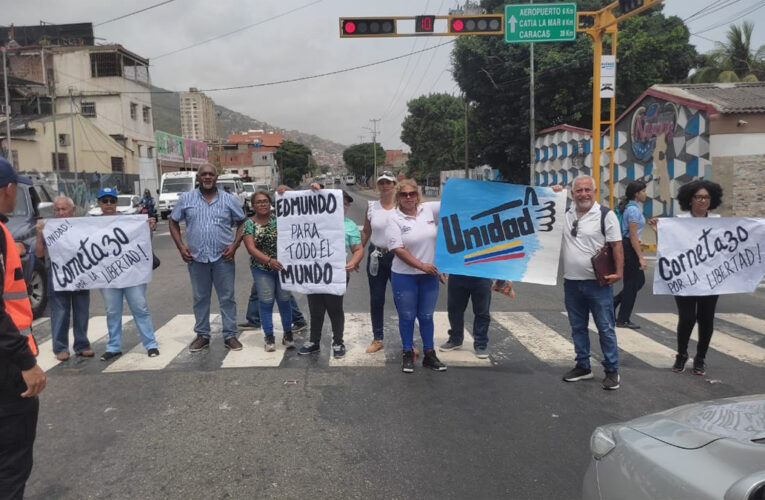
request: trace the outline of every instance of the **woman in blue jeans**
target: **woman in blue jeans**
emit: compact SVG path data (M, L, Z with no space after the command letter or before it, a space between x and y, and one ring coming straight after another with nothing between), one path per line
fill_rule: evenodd
M146 284L122 288L107 288L101 289L107 316L107 326L109 337L105 353L99 358L103 361L110 361L122 355L122 323L123 297L128 304L140 335L142 344L146 349L149 357L154 357L159 355L158 345L154 333L154 329L146 298ZM100 188L98 196L98 204L104 216L112 216L117 215L117 193L115 189L108 187ZM151 231L155 228L156 222L155 218L148 218Z
M433 315L438 295L440 274L433 263L437 228L438 204L422 204L416 181L407 179L400 182L397 189L397 208L389 218L387 227L388 247L394 254L391 277L394 300L399 315L399 327L403 348L402 372L413 373L415 358L413 346L414 323L417 318L424 349L423 366L438 371L445 371L447 367L438 358L434 350L434 330Z
M245 246L250 256L250 266L257 292L260 311L260 318L265 337L265 352L272 352L276 350L273 329L273 305L275 300L279 310L284 332L282 343L288 350L295 347L292 329L292 318L290 300L291 293L281 288L278 272L282 269L282 265L277 259L277 236L276 217L271 214L272 199L266 191L258 191L251 196L251 205L254 210L254 215L245 221L243 235Z

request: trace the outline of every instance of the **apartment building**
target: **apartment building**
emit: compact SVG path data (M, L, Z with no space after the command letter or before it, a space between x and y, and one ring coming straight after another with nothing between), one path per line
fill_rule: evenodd
M189 139L212 142L218 140L218 123L213 100L197 89L192 87L189 91L180 93L180 109L182 136Z

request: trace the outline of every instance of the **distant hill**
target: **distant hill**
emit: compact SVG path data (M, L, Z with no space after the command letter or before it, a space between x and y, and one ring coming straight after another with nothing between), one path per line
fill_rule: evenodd
M318 165L328 165L334 167L339 167L343 165L342 154L346 146L309 134L294 130L287 130L257 120L238 112L216 104L216 109L221 130L224 137L231 133L241 132L253 129L259 129L281 133L289 140L303 144L311 148L315 160ZM152 86L152 112L155 129L181 136L179 101L179 93Z

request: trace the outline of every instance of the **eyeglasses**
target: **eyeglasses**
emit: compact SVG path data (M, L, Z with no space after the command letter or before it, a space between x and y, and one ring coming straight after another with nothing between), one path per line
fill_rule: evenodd
M704 201L711 200L711 196L707 195L694 195L693 198L694 200L699 201Z
M572 237L577 237L578 225L579 219L575 219L572 225L571 233L570 233Z
M416 197L418 193L416 192L418 191L413 191L403 192L403 191L398 193L400 197L405 198Z
M108 197L104 197L100 199L99 198L99 202L105 204L115 204L117 203L117 199L116 198Z

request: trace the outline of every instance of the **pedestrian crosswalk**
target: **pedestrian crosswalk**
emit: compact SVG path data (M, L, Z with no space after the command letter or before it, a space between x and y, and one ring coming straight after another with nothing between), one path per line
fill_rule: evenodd
M369 313L347 312L344 337L347 353L341 360L331 356L331 330L328 320L324 327L321 352L307 356L298 356L296 350L288 350L280 343L283 335L280 325L275 325L276 352L264 352L264 335L262 329L247 329L241 332L239 338L243 345L242 351L228 351L220 341L220 316L211 316L213 339L209 350L191 354L187 347L193 338L194 317L190 314L178 314L157 328L155 332L161 355L150 359L140 341L131 316L123 317L125 350L122 356L107 364L95 359L73 358L62 363L55 359L50 338L40 343L39 365L45 372L74 365L105 373L147 372L186 367L207 369L274 368L287 365L293 366L303 358L316 359L319 364L333 368L363 367L372 368L401 363L400 344L395 317L390 317L386 325L385 349L372 354L364 352L371 340L371 322ZM522 362L540 363L558 368L571 365L574 359L574 350L567 321L559 312L493 312L489 333L489 359L479 359L474 355L472 334L467 327L462 349L438 353L440 359L450 367L489 368L507 363ZM665 369L671 365L675 352L677 315L673 313L639 313L642 330L616 328L622 364ZM765 367L765 320L746 314L721 313L716 317L715 331L710 349L740 362L757 367ZM105 316L94 316L89 321L89 337L97 355L103 354L107 338ZM435 312L434 317L436 346L447 341L449 327L447 312ZM593 359L599 359L596 329L590 320ZM46 321L38 321L35 330L38 340L45 337ZM306 332L295 337L297 347L309 338ZM417 347L421 349L422 344L416 332L415 339Z

